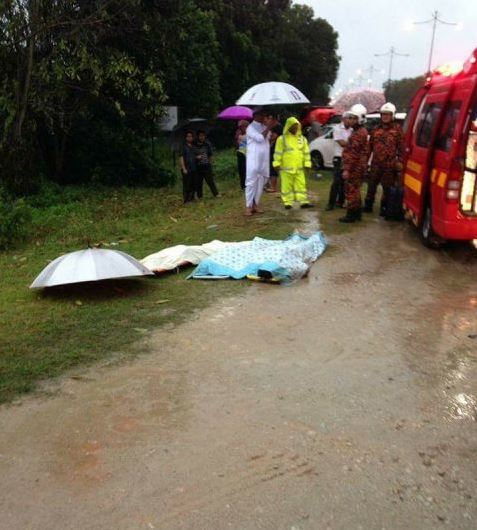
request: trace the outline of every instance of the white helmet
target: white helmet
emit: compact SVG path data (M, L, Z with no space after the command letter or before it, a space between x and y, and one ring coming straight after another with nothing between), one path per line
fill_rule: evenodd
M358 104L353 105L348 111L350 115L355 116L358 118L358 124L362 124L366 123L366 118L367 110L364 106L364 105L358 103Z
M386 102L385 104L381 106L380 111L380 113L388 113L392 114L393 119L394 117L396 112L396 108L395 105L389 102Z

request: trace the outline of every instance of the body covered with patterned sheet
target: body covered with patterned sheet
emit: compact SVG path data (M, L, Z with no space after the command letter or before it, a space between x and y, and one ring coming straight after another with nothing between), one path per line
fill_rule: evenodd
M309 236L305 236L297 233L284 240L269 240L257 237L250 241L236 243L232 246L227 246L205 259L201 261L189 278L229 278L240 279L249 276L263 276L286 282L300 278L306 275L311 265L324 251L327 245L326 240L322 232L317 232Z

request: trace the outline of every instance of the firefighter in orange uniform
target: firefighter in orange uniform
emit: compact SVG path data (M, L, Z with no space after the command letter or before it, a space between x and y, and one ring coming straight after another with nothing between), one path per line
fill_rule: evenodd
M343 178L345 185L345 194L347 206L347 212L345 216L339 219L340 222L347 223L352 223L361 220L361 187L367 167L368 151L367 139L369 134L364 126L367 110L362 104L354 104L348 112L348 120L353 131L349 138L347 143L343 149L342 155L343 171Z
M399 176L403 166L404 145L403 140L403 134L399 125L394 122L396 108L393 104L388 102L383 105L380 110L381 117L381 121L377 127L371 132L369 144L369 150L372 157L370 169L370 176L365 203L364 212L372 213L372 210L378 185L381 184L383 190L380 211L380 215L384 217L387 197L389 188L394 185L398 184Z

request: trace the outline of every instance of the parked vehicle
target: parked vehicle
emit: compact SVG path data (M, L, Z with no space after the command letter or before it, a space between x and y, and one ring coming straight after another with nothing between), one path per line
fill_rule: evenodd
M404 125L406 149L406 157L404 171L404 207L408 216L419 229L422 241L428 246L434 246L446 240L477 240L477 52L477 48L463 66L455 68L449 65L436 69L414 96Z
M309 146L313 165L316 169L331 168L333 167L333 159L335 151L335 142L333 138L333 132L340 124L335 124L327 127L327 131L319 137L312 141Z
M303 128L304 127L310 126L313 121L317 121L319 124L323 125L326 123L338 113L333 107L318 106L306 110L306 113L299 117Z

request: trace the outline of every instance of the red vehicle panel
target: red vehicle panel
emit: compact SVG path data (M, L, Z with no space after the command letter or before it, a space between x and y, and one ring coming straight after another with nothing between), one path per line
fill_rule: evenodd
M470 59L457 71L453 72L447 69L437 69L413 98L405 126L406 138L406 158L404 174L404 206L413 222L421 228L421 234L425 240L434 236L444 239L466 240L477 239L476 168L477 138L477 48Z

